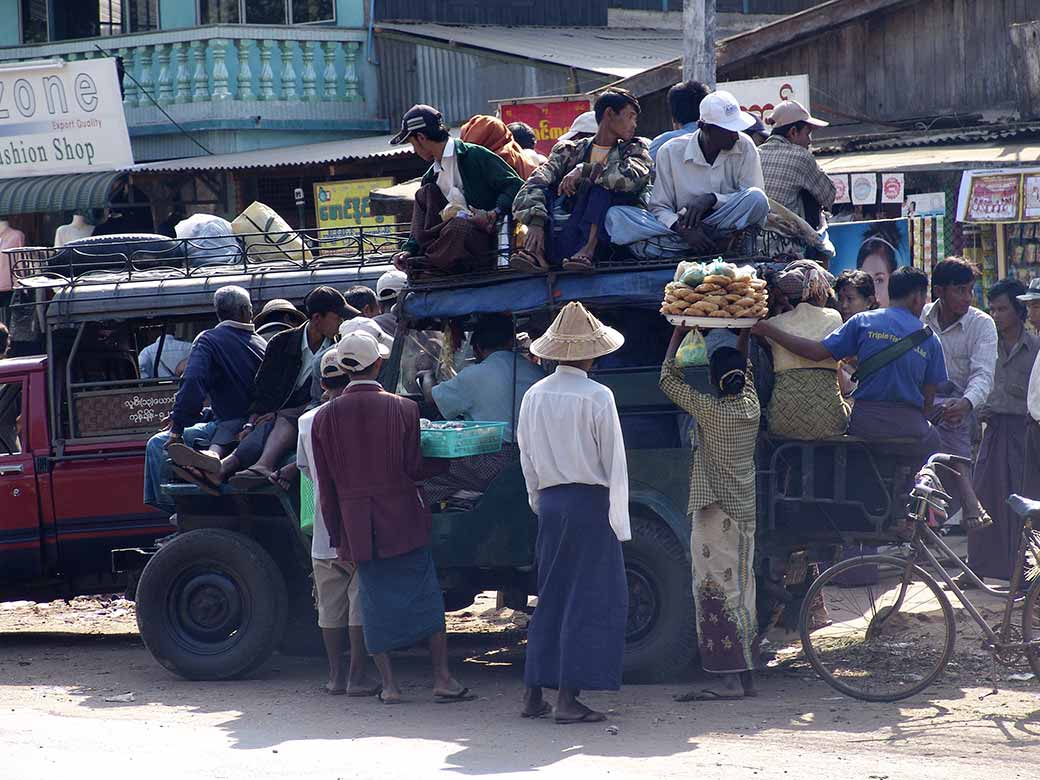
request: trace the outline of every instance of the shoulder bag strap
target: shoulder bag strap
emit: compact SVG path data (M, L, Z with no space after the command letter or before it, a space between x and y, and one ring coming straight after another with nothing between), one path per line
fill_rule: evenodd
M912 349L917 347L934 334L928 325L883 349L862 362L852 377L853 381L860 382L887 366Z

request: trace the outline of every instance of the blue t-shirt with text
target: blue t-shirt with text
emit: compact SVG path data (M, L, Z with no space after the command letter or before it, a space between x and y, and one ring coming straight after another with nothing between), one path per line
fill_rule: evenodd
M933 335L921 344L861 381L853 396L857 400L908 404L920 408L924 405L923 386L938 384L948 379L941 345L938 339ZM890 308L865 312L855 315L839 329L824 339L822 343L836 360L856 357L861 365L867 359L899 340L921 329L922 323L904 308Z

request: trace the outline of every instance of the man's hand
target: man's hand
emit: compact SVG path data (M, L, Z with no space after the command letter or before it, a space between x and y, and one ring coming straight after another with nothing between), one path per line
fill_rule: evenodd
M559 194L566 197L570 197L576 194L582 175L583 169L583 165L579 165L567 174L561 182L558 189Z
M494 232L497 221L497 212L493 211L487 211L475 209L471 218L475 224L489 234Z
M545 235L544 226L528 225L524 246L524 250L535 257L541 258L544 253Z
M708 237L702 225L695 225L691 227L682 227L677 223L677 231L693 252L699 255L707 255L715 252L716 247L713 241Z
M404 272L408 272L408 265L407 261L413 256L408 252L399 252L394 254L392 258L393 265L399 270Z
M947 400L941 404L942 414L941 420L953 426L959 426L970 412L973 408L971 402L964 398Z
M775 325L765 320L758 320L750 329L750 334L757 337L766 338L770 337L773 333Z
M705 216L713 210L717 203L717 197L711 193L707 193L697 196L695 196L691 202L686 205L685 212L680 218L680 222L683 228L687 230L699 225Z

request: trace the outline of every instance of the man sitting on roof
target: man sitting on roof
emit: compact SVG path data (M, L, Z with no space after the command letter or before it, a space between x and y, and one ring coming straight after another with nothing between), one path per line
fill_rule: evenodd
M816 230L821 227L821 210L832 210L837 191L830 178L820 167L810 150L814 128L828 126L828 122L814 118L799 102L791 100L782 102L775 107L773 114L774 127L769 138L759 149L766 191L771 198L804 219Z
M481 456L451 459L449 472L423 482L423 491L428 504L434 505L463 491L473 494L483 493L492 480L510 464L519 462L519 454L514 442L515 426L523 396L532 385L545 377L541 369L516 352L512 318L507 313L482 316L474 328L471 341L476 363L465 368L450 380L435 385L432 370L420 373L420 382L427 402L435 405L445 419L459 419L509 423L503 434L502 451Z
M452 139L439 111L427 105L415 105L403 116L401 130L390 142L396 145L408 141L417 155L432 164L421 180L415 199L410 237L393 261L400 270L466 271L493 267L496 225L500 217L507 214L523 182L503 159L483 147Z
M256 373L263 359L267 345L254 331L249 293L239 286L224 286L214 294L214 305L219 324L199 335L193 344L174 403L170 429L152 436L146 447L144 490L144 503L170 513L174 511L173 501L160 493L159 487L165 480L166 449L205 447L206 456L218 461L237 443L236 437L246 419L254 399ZM181 477L214 491L209 479L195 471L174 468ZM201 423L204 401L208 396L213 419Z
M305 298L304 305L309 318L305 324L272 337L255 378L255 398L249 409L250 415L242 430L245 434L236 450L222 459L184 446L170 448L170 458L178 465L197 469L207 474L210 482L219 483L230 478L231 485L243 489L267 484L270 475L296 442L298 418L317 401L313 396L312 383L318 358L333 342L343 321L356 315L358 311L347 304L342 294L329 286L314 288Z
M608 250L610 236L606 224L608 210L619 205L635 206L648 200L652 165L646 140L635 136L640 109L638 101L625 90L611 89L600 94L595 103L594 113L598 126L594 136L574 142L562 139L553 149L548 161L534 172L517 195L513 208L516 221L528 227L524 244L509 261L514 269L531 273L546 271L550 264L562 263L566 270L592 270L594 258Z
M656 158L656 175L648 212L637 208L625 207L612 210L607 219L607 228L615 243L627 245L632 254L643 259L657 259L685 254L706 255L719 252L723 242L731 239L740 231L763 224L769 212L758 151L751 139L742 132L755 124L755 118L742 110L733 94L720 90L706 96L700 104L699 130L673 139L661 146Z

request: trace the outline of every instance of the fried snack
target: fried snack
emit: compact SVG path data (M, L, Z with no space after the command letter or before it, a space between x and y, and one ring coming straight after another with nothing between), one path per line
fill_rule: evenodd
M692 305L692 308L697 311L698 316L705 316L719 309L718 305L707 301L703 301Z
M688 306L682 313L686 316L702 316L699 311L693 306Z
M758 290L764 290L767 286L767 282L762 279L751 279L748 283L753 289Z
M767 314L768 310L766 307L758 306L748 311L748 317L762 318Z
M716 284L703 283L695 288L694 288L697 293L706 294L718 292L725 288Z
M740 299L736 302L739 307L746 308L751 308L758 304L756 300L750 297L745 297Z
M729 318L732 316L723 309L720 309L710 313L708 316L712 318Z
M739 300L743 297L741 294L733 293L729 293L724 296L728 302L735 302Z
M677 297L674 293L666 293L664 299L665 303L672 303L679 299Z
M742 295L748 295L752 294L753 290L748 284L738 283L729 286L726 291L729 293L734 293Z
M718 294L720 295L709 295L704 298L705 301L715 304L720 307L725 306L728 302L724 295Z
M709 275L704 278L703 283L706 284L713 284L721 286L727 286L735 280L731 277L720 275Z
M725 311L732 317L740 317L742 313L746 311L746 307L741 306L736 304L731 304L725 307Z

